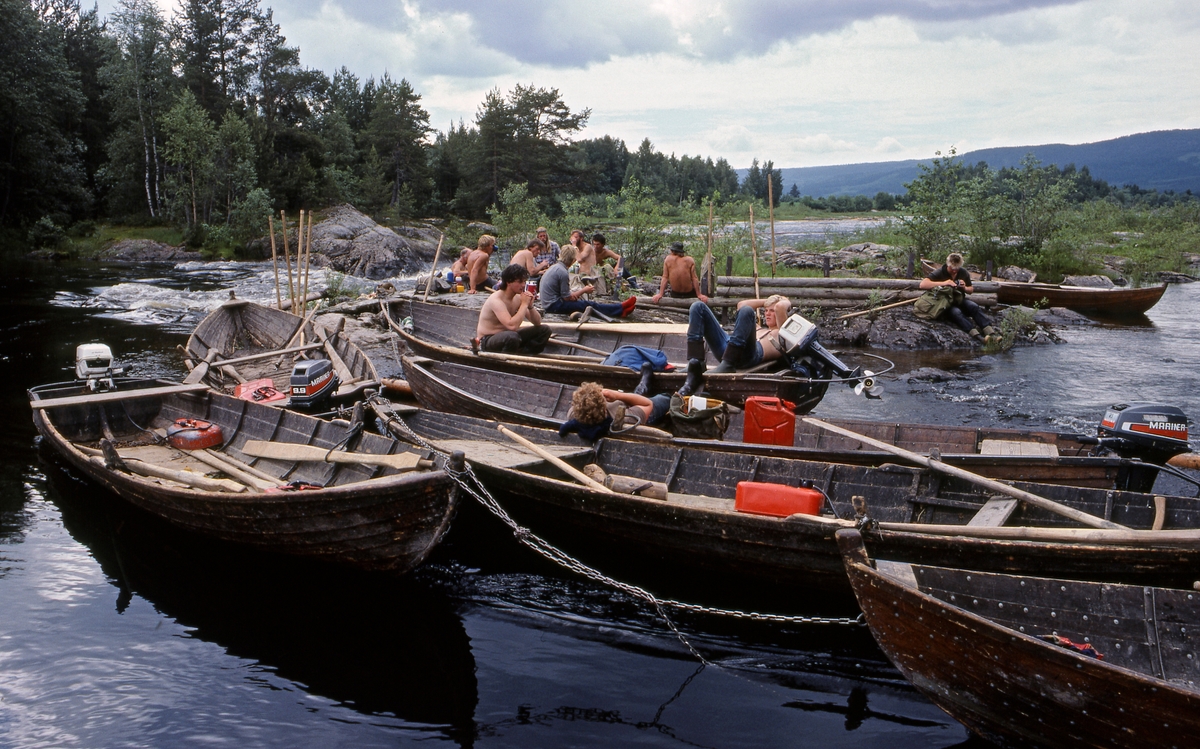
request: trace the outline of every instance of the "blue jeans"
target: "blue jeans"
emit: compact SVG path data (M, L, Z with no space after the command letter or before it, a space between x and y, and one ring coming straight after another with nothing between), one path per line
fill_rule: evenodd
M545 312L564 315L576 312L581 312L589 307L595 308L602 314L612 317L620 317L625 310L620 303L600 303L589 301L575 300L577 301L560 300L549 305L545 308Z
M733 345L745 351L749 344L753 344L753 348L748 351L748 358L734 364L743 368L753 367L762 361L763 352L762 347L756 340L757 323L754 308L744 307L737 310L734 326L732 334L727 334L721 326L712 310L703 302L698 301L693 303L689 309L689 318L687 338L690 342L705 341L716 359L723 360L727 346Z

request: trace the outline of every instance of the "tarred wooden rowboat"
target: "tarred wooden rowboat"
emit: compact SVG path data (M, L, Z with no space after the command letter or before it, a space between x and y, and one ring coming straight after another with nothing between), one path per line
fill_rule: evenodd
M1079 312L1088 312L1109 316L1134 316L1143 314L1157 303L1165 292L1166 284L1137 288L1097 288L1036 283L1000 282L997 294L998 301L1003 304L1032 306L1039 303L1043 306L1067 308Z
M627 367L602 365L599 356L588 355L526 356L489 353L472 354L470 343L475 333L479 311L444 304L424 303L414 299L410 304L411 328L396 321L388 303L382 303L382 308L390 324L412 351L427 358L483 367L495 371L529 376L569 385L578 385L586 381L597 381L608 387L630 391L639 383L640 374ZM664 351L675 370L655 373L652 382L653 392L675 392L686 380L686 325L618 323L609 325L556 325L555 335L565 352L572 351L568 343L578 343L593 349L610 352L623 345L638 345ZM830 383L826 380L809 380L788 372L743 372L707 375L706 390L714 397L736 405L742 404L748 396L780 397L795 404L797 413L807 413L821 401Z
M945 462L989 477L1086 487L1150 491L1158 473L1158 466L1111 455L1093 458L1094 440L1088 441L1081 436L1044 431L920 424L905 424L833 419L829 422L915 452L940 451ZM555 429L566 420L575 386L451 362L441 362L418 356L403 356L402 363L409 387L423 406L432 410ZM878 465L896 461L892 455L866 447L862 442L841 436L797 420L792 447L742 443L744 414L736 413L723 441L676 440L677 444L702 446L707 449L751 452L755 454L864 465ZM633 430L622 435L632 439L658 437Z
M1061 748L1114 747L1130 749L1195 746L1200 728L1200 594L1192 590L1063 580L894 563L877 554L873 565L857 530L837 533L848 577L873 635L889 659L919 691L974 732L1000 746ZM1090 646L1102 660L1080 651Z
M188 531L267 552L297 556L364 569L404 573L423 561L447 531L457 503L452 479L442 470L403 472L395 468L308 460L256 459L243 450L248 440L266 440L279 445L309 446L334 451L350 438L348 450L365 456L412 452L412 447L372 433L352 434L346 425L223 395L202 384L178 385L150 380L118 382L117 390L93 394L78 383L40 386L29 391L34 422L42 436L74 469L136 506ZM219 427L224 436L223 448L204 451L180 450L161 443L157 434L179 419L203 420Z
M504 438L493 421L419 409L399 416L392 432L402 439L411 432L448 453L460 450L510 515L553 542L575 550L601 567L636 563L635 571L685 570L685 577L709 584L736 579L736 587L767 586L778 605L778 585L805 585L849 592L833 533L861 521L853 497L865 497L864 517L879 523L881 547L906 561L952 565L971 561L996 571L1050 571L1057 576L1090 578L1099 574L1200 580L1200 508L1194 498L1167 497L1162 531L1150 531L1155 515L1155 498L1145 494L1028 483L1015 484L1022 489L1135 530L1089 529L1037 507L1020 506L1000 526L980 523L994 492L956 477L903 466L868 467L714 450L701 447L603 438L592 448L570 435L565 441L554 431L513 425L512 429L536 444L561 451L559 456L577 469L594 462L607 474L666 484L667 500L604 492L565 478L559 469ZM804 481L828 496L820 513L771 517L736 511L737 485L745 480L797 488Z

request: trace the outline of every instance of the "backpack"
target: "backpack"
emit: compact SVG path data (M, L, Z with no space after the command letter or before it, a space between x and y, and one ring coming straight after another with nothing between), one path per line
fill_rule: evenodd
M960 303L965 297L962 291L945 286L940 286L926 291L914 304L914 313L918 318L930 320L937 319L953 305Z
M707 399L708 407L702 408L689 408L689 399L682 398L677 392L671 395L669 414L672 434L678 437L705 439L722 439L729 424L729 410L726 403L711 398Z

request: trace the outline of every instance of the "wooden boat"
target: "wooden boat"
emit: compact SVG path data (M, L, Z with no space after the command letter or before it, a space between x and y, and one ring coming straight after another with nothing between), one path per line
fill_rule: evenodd
M1073 581L877 561L873 567L857 531L838 532L847 574L872 633L887 656L919 691L974 732L1002 747L1127 748L1194 746L1200 733L1200 658L1194 657L1200 642L1200 595L1191 590ZM1070 644L1092 647L1103 659L1081 652ZM887 559L868 541L877 560Z
M627 367L602 365L600 355L579 356L573 354L529 356L488 353L472 354L470 343L475 333L479 311L442 304L425 303L413 299L410 307L411 329L393 319L388 303L381 304L389 323L413 352L431 359L480 366L499 372L525 375L569 385L578 385L586 381L597 381L608 387L631 390L638 384L641 375ZM564 351L573 350L569 344L578 344L597 351L610 352L623 345L637 345L662 350L675 365L674 370L655 374L651 385L655 392L673 392L683 385L686 378L686 325L620 323L608 325L551 324ZM779 397L796 404L796 413L807 413L819 403L830 382L802 379L789 372L764 372L725 373L706 376L706 390L715 398L740 406L748 396Z
M1142 315L1159 301L1165 292L1166 284L1136 288L1101 288L1030 282L997 281L997 301L1002 304L1032 306L1039 303L1044 307L1063 307L1079 312L1088 312L1105 316L1117 317ZM922 259L922 267L927 274L940 268L941 264Z
M998 301L1003 304L1031 306L1040 302L1042 306L1063 307L1080 312L1087 312L1109 316L1134 316L1143 314L1160 300L1166 289L1166 284L1136 288L1098 288L1036 283L1000 282L997 294Z
M409 471L377 464L384 459L419 458L416 452L396 440L369 433L353 436L344 422L332 422L223 395L202 384L181 385L146 380L120 382L117 390L93 394L77 383L41 386L29 391L34 422L44 439L74 468L132 504L192 532L257 549L374 570L403 573L423 561L449 527L456 505L452 479L442 470ZM219 427L224 443L206 450L180 450L162 443L155 431L170 428L180 419L201 420ZM257 459L249 454L249 441L266 441L289 450L307 447L325 455L295 459ZM338 446L350 436L352 451L342 451ZM330 452L329 460L362 460L366 463L324 462ZM214 471L230 478L209 478Z
M1137 530L1112 531L1083 528L1065 518L1022 503L1000 527L979 524L991 513L993 492L953 476L896 465L872 467L799 460L668 444L602 439L593 447L548 430L515 426L511 429L538 445L553 447L576 470L594 461L606 474L665 484L666 501L604 491L561 478L560 470L515 444L505 444L496 422L417 409L401 418L406 427L392 430L402 439L410 431L441 451L463 450L475 471L512 516L551 541L603 560L633 563L638 570L683 569L687 578L734 580L737 586L764 585L778 592L778 584L817 586L849 592L833 534L858 522L878 523L880 551L906 561L952 565L968 560L987 570L1021 572L1040 571L1064 577L1123 576L1168 576L1185 580L1200 579L1200 509L1192 498L1165 497L1160 521L1164 530L1150 531L1156 516L1155 498L1144 494L1018 482L1024 490ZM827 497L819 513L772 517L735 511L737 485L745 480L780 485L778 492L808 482ZM863 497L864 521L855 508L855 497Z
M1158 466L1115 456L1091 456L1096 441L1083 436L1044 431L874 422L830 419L831 423L915 452L941 451L943 461L989 477L1087 487L1150 491L1158 473ZM551 429L565 422L576 387L462 364L406 355L401 358L407 382L418 401L428 409ZM756 454L865 465L877 465L895 461L891 455L868 447L861 442L797 421L793 447L742 443L744 413L734 414L724 441L676 440L676 444L702 446L718 450L751 451ZM633 431L623 435L631 438L654 437Z
M320 324L284 311L242 300L231 299L205 317L188 339L185 350L185 360L190 370L203 366L207 373L200 380L219 390L232 393L238 384L263 378L271 379L275 388L285 395L290 393L290 378L294 361L298 358L323 358L331 361L341 383L333 397L344 398L358 393L367 387L378 386L379 377L370 359L339 330L330 331ZM291 352L284 354L275 353L284 350Z

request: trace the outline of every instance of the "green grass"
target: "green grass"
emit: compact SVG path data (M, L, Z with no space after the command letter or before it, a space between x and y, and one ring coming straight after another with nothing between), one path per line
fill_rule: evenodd
M67 241L71 252L82 258L94 257L113 242L128 239L147 239L174 246L180 245L183 241L183 233L179 228L172 226L137 226L102 224L91 235L83 237L69 237Z

